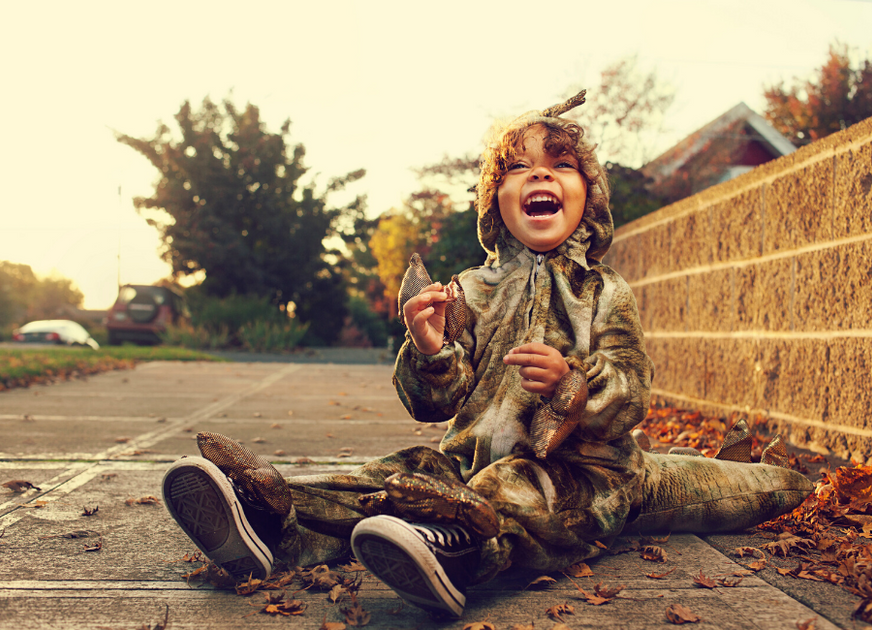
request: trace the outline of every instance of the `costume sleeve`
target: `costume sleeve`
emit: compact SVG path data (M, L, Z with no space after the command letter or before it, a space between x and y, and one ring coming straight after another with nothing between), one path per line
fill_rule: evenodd
M466 330L459 340L445 347L436 355L426 355L419 352L407 332L405 341L398 354L393 377L393 382L401 401L413 418L420 422L441 422L454 417L474 387L474 373L466 347L472 335Z
M650 389L655 367L645 352L643 336L635 299L630 288L622 278L610 270L603 274L603 289L600 295L591 327L590 354L583 362L582 369L586 369L588 385L588 400L579 425L582 439L601 442L614 440L629 432L646 416L650 401Z

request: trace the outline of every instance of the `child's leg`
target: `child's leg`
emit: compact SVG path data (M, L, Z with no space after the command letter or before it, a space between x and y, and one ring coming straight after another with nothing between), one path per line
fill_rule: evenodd
M500 516L500 534L485 543L476 582L487 581L509 566L527 567L541 571L558 570L584 559L599 555L602 550L596 543L607 545L620 533L631 510L639 506L644 475L641 450L628 448L621 458L597 460L589 457L579 461L530 459L520 456L509 456L491 464L472 478L468 485L487 500Z

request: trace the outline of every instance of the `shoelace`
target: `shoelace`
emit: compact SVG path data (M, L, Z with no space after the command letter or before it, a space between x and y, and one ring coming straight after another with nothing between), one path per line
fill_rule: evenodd
M429 541L440 545L444 547L462 543L461 534L467 544L471 544L472 540L468 533L462 527L456 526L442 526L430 524L413 524L412 526L424 536Z

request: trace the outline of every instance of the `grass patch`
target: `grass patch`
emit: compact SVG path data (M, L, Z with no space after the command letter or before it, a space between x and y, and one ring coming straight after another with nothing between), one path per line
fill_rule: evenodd
M103 348L97 351L86 348L48 348L18 349L0 348L0 391L18 387L27 387L32 384L51 382L56 380L80 377L107 371L133 368L138 362L151 361L223 361L219 358L202 352L188 349L160 346L123 346Z

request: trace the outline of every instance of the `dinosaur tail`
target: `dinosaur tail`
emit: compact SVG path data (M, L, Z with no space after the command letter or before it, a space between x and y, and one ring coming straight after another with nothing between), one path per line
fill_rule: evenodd
M646 473L640 514L624 527L623 533L687 532L710 533L739 530L751 527L784 514L799 506L813 490L813 484L802 474L782 467L679 455L664 455L644 452Z

